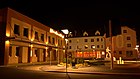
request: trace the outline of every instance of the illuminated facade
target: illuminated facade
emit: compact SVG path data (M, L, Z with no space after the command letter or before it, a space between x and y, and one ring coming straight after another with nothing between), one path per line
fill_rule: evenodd
M113 56L117 58L118 60L120 56L121 57L123 58L121 59L137 59L138 57L137 51L136 48L136 31L126 26L122 26L121 29L121 34L116 36L113 36L112 38L112 48ZM106 38L106 46L109 47L111 46L110 40L111 40L110 38Z
M63 60L64 56L64 48L63 48L65 45L64 35L54 30L49 27L42 24L30 18L15 11L9 8L5 8L0 10L0 42L1 40L0 47L0 65L4 65L22 63L28 63L43 62L56 61L60 62Z
M95 32L95 36L88 36L88 33L86 32L84 32L82 37L70 37L73 35L69 34L68 43L68 51L71 55L72 53L72 57L77 58L91 59L98 58L104 58L105 56L105 47L106 49L105 44L105 37L100 35L100 33L101 32L97 31Z

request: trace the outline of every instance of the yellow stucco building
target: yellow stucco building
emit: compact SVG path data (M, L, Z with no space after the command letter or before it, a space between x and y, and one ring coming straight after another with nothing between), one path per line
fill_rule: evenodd
M12 9L8 8L5 8L0 10L0 65L16 64L21 63L26 63L43 62L56 61L60 62L63 60L64 56L64 48L65 44L64 35L61 33L51 28L36 21Z

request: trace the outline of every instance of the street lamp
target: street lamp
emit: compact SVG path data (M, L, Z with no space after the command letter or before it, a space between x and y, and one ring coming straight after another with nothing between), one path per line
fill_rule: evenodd
M111 60L111 67L109 68L113 69L114 64L113 61L113 57L112 44L112 31L111 20L109 20L109 29L110 41L110 48Z
M68 32L69 33L68 29L62 29L64 30L60 30L65 34L66 45L65 50L66 62L66 74L67 72L67 50L68 38L67 40L68 36Z

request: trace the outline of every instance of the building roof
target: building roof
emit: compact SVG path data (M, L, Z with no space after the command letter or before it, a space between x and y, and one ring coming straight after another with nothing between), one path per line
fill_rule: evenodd
M84 37L97 36L104 36L105 32L100 29L91 29L89 30L79 30L77 31L78 30L73 31L70 35L69 33L69 37Z

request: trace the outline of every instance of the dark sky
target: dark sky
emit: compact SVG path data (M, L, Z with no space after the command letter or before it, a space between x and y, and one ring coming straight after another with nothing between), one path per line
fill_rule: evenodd
M98 29L103 31L101 32L108 32L108 20L111 19L112 21L113 34L115 34L119 31L116 30L122 25L127 25L132 28L136 30L138 35L140 36L139 28L140 26L140 14L139 9L140 11L140 5L132 2L133 1L129 2L105 2L106 0L103 0L104 2L98 1L98 2L94 0L88 1L90 0L61 0L37 0L0 0L0 8L3 8L8 6L13 9L36 20L57 30L61 30L62 29L67 28L71 31L77 30L78 31L84 31L86 30L91 31L93 30L94 31Z

